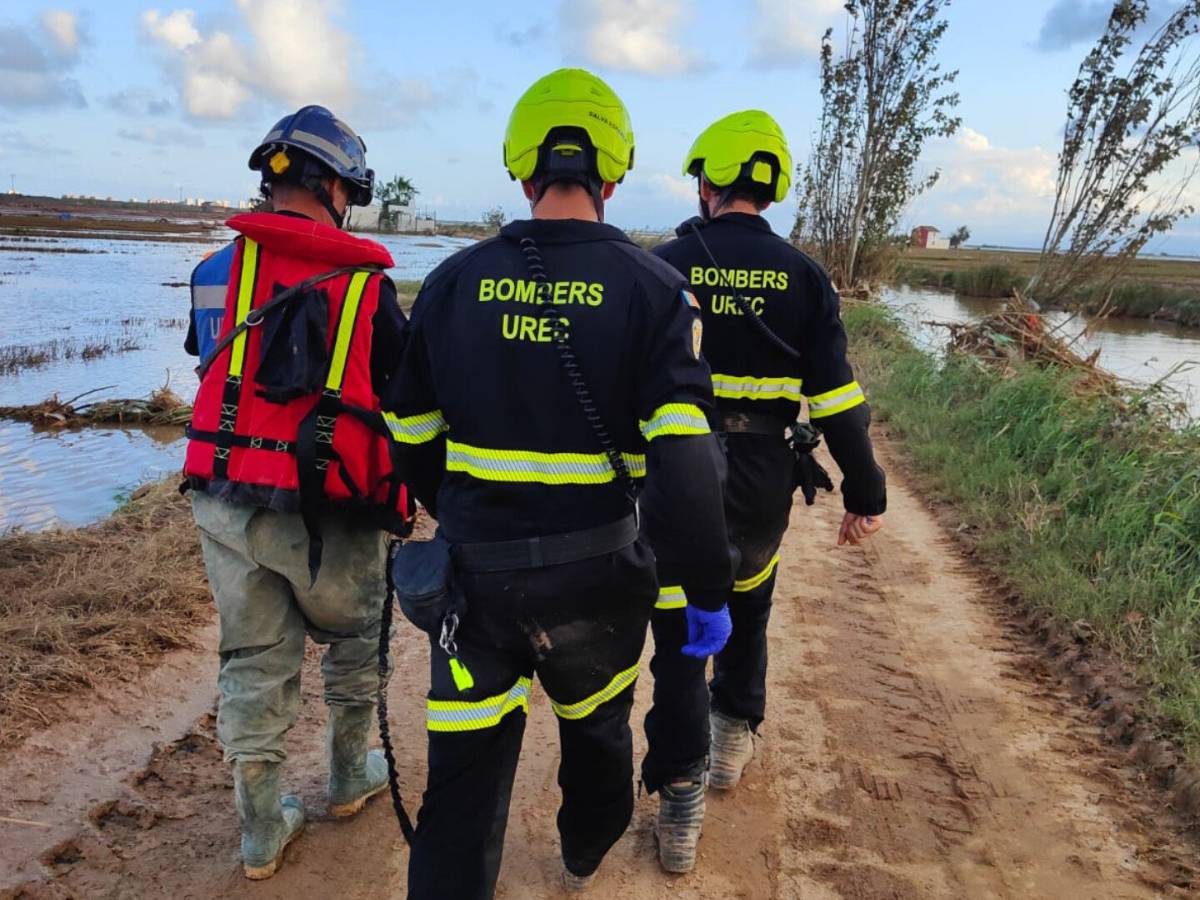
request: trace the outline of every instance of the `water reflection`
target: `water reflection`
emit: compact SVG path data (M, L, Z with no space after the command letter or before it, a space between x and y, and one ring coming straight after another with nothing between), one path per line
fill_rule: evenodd
M1068 340L1087 330L1074 346L1084 357L1099 350L1099 365L1127 380L1149 385L1163 379L1180 397L1194 416L1200 416L1200 329L1140 319L1092 319L1086 315L1052 312L1046 318ZM926 349L939 350L946 344L948 332L928 323L975 321L999 309L1004 301L991 299L969 298L932 290L901 287L884 291L884 301L898 311L918 343Z

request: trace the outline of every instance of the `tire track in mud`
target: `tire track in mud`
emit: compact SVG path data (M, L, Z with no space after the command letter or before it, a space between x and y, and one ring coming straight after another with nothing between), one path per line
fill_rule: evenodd
M656 800L640 797L630 830L606 860L592 894L625 899L718 897L837 898L1134 898L1193 894L1200 886L1190 860L1196 850L1161 804L1043 669L1026 641L1005 623L985 585L894 471L888 527L864 548L832 548L840 507L831 495L811 509L797 508L785 544L772 624L768 721L745 780L733 795L712 794L696 872L670 877L658 870L652 831ZM311 647L304 672L304 711L291 736L286 786L304 796L311 821L273 880L251 884L240 877L230 780L206 716L178 741L158 746L119 797L97 803L75 836L42 855L43 876L0 897L359 898L403 895L407 857L385 798L375 801L354 821L333 821L324 812L324 710L320 703L318 653ZM535 688L497 895L506 898L557 897L557 728L543 693ZM406 625L394 641L397 666L390 694L405 798L415 808L424 776L423 703L429 654ZM639 760L650 675L644 671L632 721Z

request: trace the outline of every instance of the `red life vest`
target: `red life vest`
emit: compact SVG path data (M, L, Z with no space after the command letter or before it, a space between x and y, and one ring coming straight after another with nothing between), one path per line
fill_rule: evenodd
M337 269L362 266L318 282L328 300L327 361L322 388L290 400L270 399L255 377L261 362L263 326L249 327L209 360L195 401L184 470L189 485L223 499L303 514L310 533L310 566L320 555L318 507L331 502L362 511L364 522L404 534L411 530L413 510L406 487L398 480L392 444L371 379L372 323L380 298L381 269L394 263L384 246L311 220L266 213L238 215L226 223L239 233L225 303L222 338L284 289ZM276 308L312 300L312 294L299 293Z

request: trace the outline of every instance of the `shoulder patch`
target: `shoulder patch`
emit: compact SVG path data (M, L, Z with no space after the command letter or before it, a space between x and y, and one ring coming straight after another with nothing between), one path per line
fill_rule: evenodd
M693 356L699 361L701 354L703 330L702 322L700 318L696 318L693 323L692 328L692 348Z
M681 296L686 304L691 307L698 310L700 309L700 305L696 297L691 291L685 289L681 291Z

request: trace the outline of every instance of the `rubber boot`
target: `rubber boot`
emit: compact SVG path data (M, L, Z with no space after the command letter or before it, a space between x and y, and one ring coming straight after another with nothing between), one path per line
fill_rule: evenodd
M581 893L587 891L593 883L597 873L593 873L585 876L576 875L564 866L562 873L562 885L565 892L570 893Z
M665 785L659 789L660 798L658 815L655 827L655 835L658 845L660 862L664 870L671 873L687 873L693 869L705 812L705 785L701 782L691 782L683 784Z
M388 788L388 776L385 756L381 750L367 751L367 745L376 710L371 706L331 706L329 710L328 741L330 764L329 795L329 812L336 817L347 817L359 813L369 798Z
M711 714L711 732L709 786L719 790L731 790L739 783L744 769L754 756L753 738L747 720L728 717L714 710Z
M234 763L235 804L242 823L241 852L245 877L254 880L270 878L281 864L285 848L303 829L305 821L303 803L299 797L294 795L280 796L280 763L270 762L247 761Z

